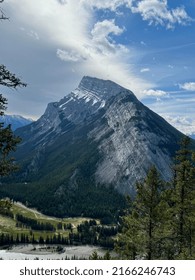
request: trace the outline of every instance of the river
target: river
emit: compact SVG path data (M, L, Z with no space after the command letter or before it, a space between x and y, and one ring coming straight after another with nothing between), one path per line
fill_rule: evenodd
M99 247L87 245L83 246L75 246L49 245L34 245L28 244L30 245L19 245L13 246L7 249L4 249L0 250L0 259L9 260L23 260L27 259L32 260L36 259L47 260L49 259L54 260L61 260L63 259L75 257L81 259L88 259L91 254L96 250L99 256L103 256L106 252L107 251ZM59 250L56 249L61 249L59 253Z

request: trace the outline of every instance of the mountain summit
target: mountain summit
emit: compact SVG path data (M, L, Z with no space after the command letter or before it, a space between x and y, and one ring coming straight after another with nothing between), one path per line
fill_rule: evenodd
M82 122L86 117L95 113L100 109L104 107L107 101L111 98L122 92L127 91L126 89L111 81L107 80L102 80L85 76L81 81L78 87L68 95L63 98L57 105L61 109L63 116L69 120L73 121L75 123ZM132 96L134 96L132 92L128 91Z
M57 199L58 206L53 206L61 209L65 202L74 205L78 200L78 196L87 185L91 192L96 192L98 186L111 186L121 194L130 194L134 193L136 181L144 178L151 165L155 165L164 179L168 180L172 177L171 170L172 158L178 146L178 142L183 135L162 118L142 104L131 91L113 82L89 77L84 77L77 88L58 102L48 104L46 111L39 120L16 131L23 141L17 151L16 156L22 167L17 178L18 182L28 182L28 189L23 192L35 192L38 196L42 195L42 202L48 198L47 193L50 193L52 202ZM25 199L30 200L30 195L26 195ZM64 201L60 198L64 197Z

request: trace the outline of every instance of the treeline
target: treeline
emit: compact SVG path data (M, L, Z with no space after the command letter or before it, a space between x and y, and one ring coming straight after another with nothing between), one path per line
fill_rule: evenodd
M51 236L49 237L47 236L45 240L42 235L35 239L34 233L32 235L21 233L22 234L17 234L17 236L15 237L11 234L6 234L2 233L1 235L0 233L0 246L8 245L27 244L55 244L72 245L70 240L69 239L62 236L60 234Z
M161 179L157 170L154 166L150 169L144 181L136 184L137 194L134 201L129 200L129 208L127 208L126 213L122 218L121 223L121 232L118 234L115 248L122 259L175 259L195 259L195 153L190 150L190 139L186 137L181 141L179 151L177 151L173 167L173 178L168 184Z
M114 241L113 236L115 236L118 231L118 227L98 225L97 224L95 220L89 220L91 221L86 221L81 224L77 226L77 232L75 233L69 233L69 240L70 240L75 244L80 245L78 244L86 245L84 244L96 245L112 249L114 248Z
M28 227L32 229L32 230L45 231L56 231L56 229L51 223L45 222L47 223L38 222L37 220L30 218L24 216L20 214L16 214L16 220L20 223L16 223L16 226L20 226L21 223L23 224Z
M117 232L117 227L110 227L101 225L97 225L97 223L94 219L89 221L86 221L81 224L77 226L77 232L70 231L68 236L66 237L60 234L55 234L48 236L45 238L41 235L35 239L33 232L30 232L30 234L25 234L23 233L19 234L15 237L9 234L0 234L0 246L4 245L21 244L51 244L74 245L85 245L87 244L92 245L96 245L112 249L114 248L114 242L113 237Z

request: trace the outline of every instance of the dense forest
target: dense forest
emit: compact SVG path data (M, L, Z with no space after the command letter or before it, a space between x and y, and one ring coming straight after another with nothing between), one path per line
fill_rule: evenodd
M36 182L6 184L2 184L0 188L0 198L8 197L16 201L20 201L30 207L34 207L43 213L47 215L59 217L76 217L81 216L101 219L102 223L116 222L118 218L122 213L123 210L126 206L126 198L116 190L115 190L113 186L95 185L94 181L87 181L82 175L76 179L75 185L70 185L67 181L62 182L61 186L57 183L53 182L52 180L44 181L44 184Z

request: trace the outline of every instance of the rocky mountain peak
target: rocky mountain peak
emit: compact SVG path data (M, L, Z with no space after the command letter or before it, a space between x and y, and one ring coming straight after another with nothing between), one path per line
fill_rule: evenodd
M100 99L105 101L114 96L126 90L125 88L110 80L105 80L87 76L84 76L81 81L77 89L77 90L81 91L86 94L90 94L100 98ZM132 95L133 95L133 93L129 91Z
M135 98L134 94L130 91L115 83L109 80L104 80L87 76L84 76L81 81L78 87L69 94L67 95L57 103L54 104L56 109L57 107L62 117L67 119L67 120L77 124L85 120L90 116L96 113L100 109L106 106L107 101L121 93L126 92L131 96Z

